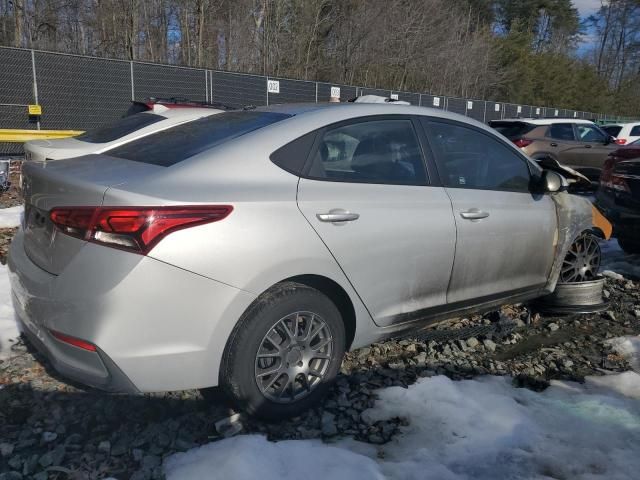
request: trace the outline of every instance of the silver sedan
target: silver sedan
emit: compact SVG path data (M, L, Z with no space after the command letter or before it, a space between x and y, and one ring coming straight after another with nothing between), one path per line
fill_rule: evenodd
M551 292L562 274L597 270L597 257L574 245L595 228L590 202L566 193L566 178L553 171L541 169L505 139L479 122L439 110L392 104L333 104L329 105L285 105L216 114L134 141L101 154L47 163L27 162L23 170L25 222L12 243L9 262L14 304L25 335L67 377L108 391L145 392L221 386L239 407L252 414L273 418L296 415L320 399L338 372L344 352L389 337L405 335L448 317L489 309L505 302L523 301ZM570 247L581 254L567 258Z

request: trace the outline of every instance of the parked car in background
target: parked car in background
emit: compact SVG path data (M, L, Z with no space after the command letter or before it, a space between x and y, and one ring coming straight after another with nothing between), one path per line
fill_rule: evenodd
M624 145L632 143L640 139L640 122L633 123L609 124L601 126L601 128L610 135L616 138L616 143L620 145Z
M618 147L615 143L615 139L591 121L578 119L560 119L556 118L530 119L509 119L490 121L490 126L508 138L526 154L535 160L549 157L581 173L594 182L598 181L604 163L608 155Z
M640 140L637 141L614 151L606 161L601 175L599 188L596 194L596 204L613 224L614 232L622 249L629 254L640 253Z
M297 415L320 399L338 373L344 352L389 337L408 334L448 317L490 309L503 303L525 301L553 291L558 280L592 278L599 266L599 247L590 235L594 225L594 209L587 199L568 194L564 177L553 171L545 171L495 131L477 121L446 111L394 104L338 103L282 105L217 114L141 138L101 154L47 163L28 162L23 165L24 223L11 244L8 262L16 314L26 335L62 374L89 385L112 391L144 392L221 386L238 408L269 419Z
M28 141L24 145L25 161L37 161L56 160L76 157L93 153L104 153L114 148L140 138L196 119L220 113L224 110L201 107L185 107L174 108L161 104L154 104L152 109L119 119L107 126L87 131L79 136L62 139Z

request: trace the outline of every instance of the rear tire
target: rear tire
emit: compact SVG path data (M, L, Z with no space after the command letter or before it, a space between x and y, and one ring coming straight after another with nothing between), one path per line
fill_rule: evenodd
M220 385L235 406L251 415L273 420L296 416L316 404L328 391L339 370L345 350L346 336L342 316L333 302L324 294L305 285L292 282L283 282L261 295L243 315L229 338L223 357L220 376Z
M628 254L640 254L640 240L630 238L625 236L622 236L617 239L620 246L623 251Z

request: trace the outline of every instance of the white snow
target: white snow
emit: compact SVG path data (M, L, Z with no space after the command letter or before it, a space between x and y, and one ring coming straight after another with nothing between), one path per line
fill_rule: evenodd
M611 345L614 351L620 355L628 361L634 371L640 373L640 336L627 336L625 337L619 337L608 340L607 343Z
M7 228L18 227L20 224L23 211L24 210L22 205L12 207L0 209L0 228Z
M616 239L600 242L602 254L601 272L606 275L620 279L620 275L625 276L630 276L636 278L640 278L640 255L629 255L622 251Z
M241 436L224 440L169 457L164 465L168 480L215 479L248 479L275 480L303 478L307 480L348 479L458 480L554 478L581 479L637 479L640 469L640 376L633 371L622 374L588 378L584 385L556 382L542 394L512 387L509 378L490 376L455 382L442 376L421 380L408 388L394 387L381 390L375 407L363 414L372 421L404 416L409 422L400 435L386 445L376 447L351 440L341 440L331 445L308 440L273 443L258 435Z
M6 266L0 264L0 358L6 358L9 354L9 350L12 341L16 339L19 335L17 325L15 321L11 298L11 292L9 283L8 270Z

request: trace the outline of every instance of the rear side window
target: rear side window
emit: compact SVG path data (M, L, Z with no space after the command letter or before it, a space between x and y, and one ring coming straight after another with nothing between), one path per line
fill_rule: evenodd
M608 134L612 136L617 137L622 129L622 126L611 125L609 126L603 126L602 129Z
M88 131L74 138L89 143L105 143L113 141L130 134L145 127L166 119L166 117L149 113L139 113L121 119L108 126Z
M491 121L490 126L503 135L508 138L512 140L523 136L533 130L537 126L522 122L513 122Z
M154 165L169 167L230 140L290 117L286 114L267 112L227 112L214 115L176 126L172 128L150 135L111 150L106 155Z
M421 149L412 122L404 119L393 120L377 120L350 124L330 129L321 134L308 176L316 179L359 183L425 185L427 180Z
M553 124L549 127L548 136L554 139L560 140L571 141L575 141L575 136L573 128L573 124L569 123L556 123L558 124Z
M271 154L270 158L273 163L285 170L296 175L301 176L303 172L307 158L312 147L316 136L316 132L311 132L283 146Z
M636 126L635 126L631 129L630 136L640 136L640 125Z

